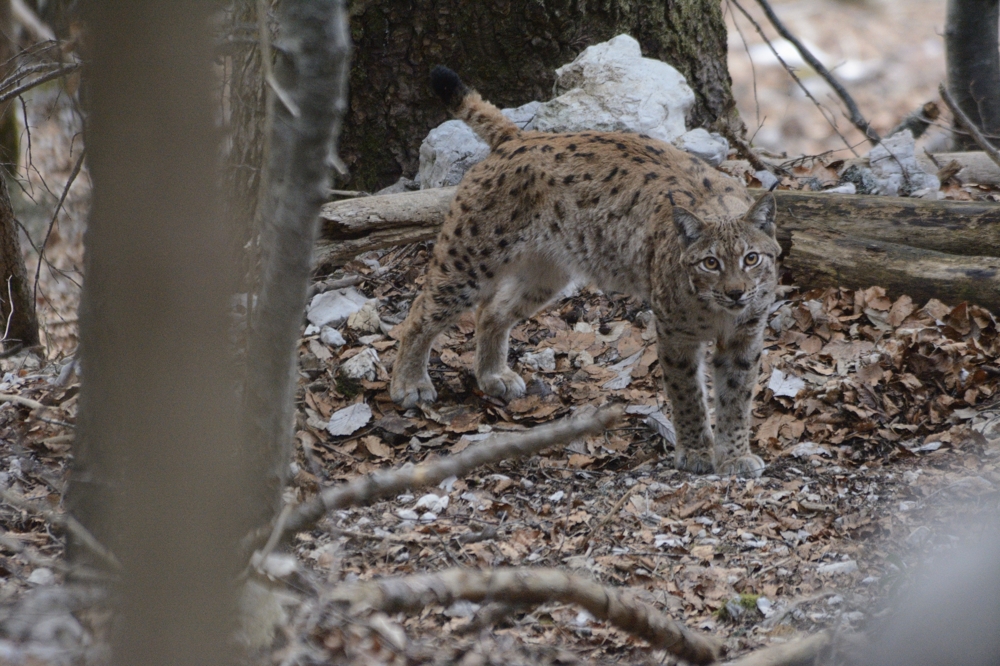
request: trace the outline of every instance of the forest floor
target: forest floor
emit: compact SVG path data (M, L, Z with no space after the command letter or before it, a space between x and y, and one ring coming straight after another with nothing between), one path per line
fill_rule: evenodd
M433 409L401 411L387 397L387 375L398 345L390 332L342 327L346 345L332 348L313 335L302 338L294 489L299 498L361 474L458 452L496 432L521 430L609 400L627 404L629 415L604 436L585 439L522 461L497 464L435 487L334 514L294 542L300 561L331 582L436 571L453 566L558 566L625 588L688 625L722 639L732 655L822 628L867 630L893 612L893 601L918 578L917 565L943 566L959 541L993 523L1000 485L1000 332L991 314L973 305L891 299L879 288L802 292L789 284L769 317L766 351L755 397L753 448L768 464L759 480L693 475L674 470L654 415L664 408L648 314L638 300L584 289L518 326L513 332L510 359L529 385L527 396L506 404L479 394L471 374L474 340L471 316L437 340L430 368L440 396ZM361 623L339 625L311 638L336 662L502 664L669 663L669 657L573 608L559 605L510 610L491 621L482 619L495 609L458 604L390 618L390 627ZM43 411L12 402L0 407L0 489L58 507L65 487L79 384L56 385L54 380L76 348L76 316L89 185L85 169L69 189L46 248L51 266L40 271L39 304L46 345L45 363L24 355L0 361L0 392L42 402ZM928 0L849 2L776 2L789 27L857 75L848 86L882 132L930 98L943 75L943 5ZM756 68L757 104L741 38L731 30L730 64L743 118L753 129L763 119L757 142L778 152L815 154L844 147L810 102L791 91L787 75L761 55L760 40L739 16ZM56 85L36 90L24 105L31 130L31 157L13 194L19 218L35 244L44 237L80 150L78 115ZM64 574L61 539L44 517L4 503L0 511L0 663L16 637L9 632L10 608L29 591L57 584ZM430 245L421 244L366 256L344 267L365 297L378 299L378 315L387 328L400 321L422 282ZM363 401L373 416L347 435L332 436L326 426L339 412ZM347 380L339 370L350 358L374 352L378 359L371 379ZM841 116L837 123L852 144L861 139ZM823 91L814 93L840 116ZM32 274L38 257L26 248ZM395 640L397 624L408 640Z

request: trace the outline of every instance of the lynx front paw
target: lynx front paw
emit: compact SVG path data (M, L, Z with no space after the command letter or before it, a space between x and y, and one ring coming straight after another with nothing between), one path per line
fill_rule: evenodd
M717 471L722 475L734 475L744 477L751 477L756 478L761 476L766 464L760 457L750 454L746 455L727 459L720 464Z
M678 447L675 454L675 468L697 474L705 474L714 472L714 465L710 453L704 450L698 450L690 451Z
M505 368L500 373L487 375L477 378L480 389L488 395L509 401L524 396L526 391L526 386L524 381L519 375L509 368Z
M428 374L424 373L416 380L408 378L393 376L390 386L390 396L393 401L405 409L410 409L421 403L433 403L436 399L437 395L430 378Z

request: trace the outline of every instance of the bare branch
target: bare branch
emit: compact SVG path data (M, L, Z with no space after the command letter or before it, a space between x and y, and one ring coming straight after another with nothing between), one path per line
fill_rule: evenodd
M827 115L827 111L815 98L798 77L793 68L788 65L776 50L771 42L764 33L761 26L737 0L729 0L744 16L754 27L758 33L768 46L776 58L796 83L803 92L807 98L811 100L834 131L842 140L847 147L853 154L858 155L846 137L842 134L832 119Z
M299 506L286 520L283 533L285 539L315 524L328 512L344 507L365 505L382 497L395 495L404 490L436 484L451 476L462 476L481 466L505 460L511 460L532 455L552 446L581 437L602 432L624 414L621 405L602 408L592 413L578 415L521 432L496 434L456 455L412 466L370 474L345 484L326 489L310 501ZM255 535L254 544L266 537L270 530Z
M426 574L339 586L332 593L333 601L350 604L354 611L377 609L385 612L418 611L431 604L448 606L458 599L479 603L500 600L513 605L537 605L556 601L581 606L596 617L649 642L654 648L666 650L694 664L714 663L720 648L714 640L680 625L653 607L638 600L626 592L603 586L590 579L552 569L501 568L482 571L463 569L451 569L435 574Z
M878 144L881 140L880 136L870 126L861 114L855 102L846 90L826 68L780 21L767 0L756 0L759 4L778 33L792 44L803 58L834 90L847 107L850 121L864 134L873 145Z
M75 71L82 67L82 63L77 62L69 64L41 76L31 81L0 95L0 105L17 97L31 89L49 81L62 77Z
M44 237L38 249L39 257L36 267L36 273L34 279L33 294L37 300L37 294L41 269L43 264L44 252L51 234L70 189L80 172L86 154L86 150L82 150L74 166L61 194L56 206Z
M939 85L939 92L943 100L950 110L958 122L964 126L978 146L988 155L993 162L1000 166L1000 152L988 140L980 130L962 110L951 95L943 83Z

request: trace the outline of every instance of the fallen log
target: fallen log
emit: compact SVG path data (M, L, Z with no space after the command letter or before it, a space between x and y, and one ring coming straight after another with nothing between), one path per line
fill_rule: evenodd
M793 231L791 252L784 258L783 266L791 271L797 284L808 287L837 286L860 288L877 285L884 287L891 296L906 294L921 304L932 297L951 304L967 301L978 304L995 312L1000 312L1000 257L959 256L887 242L856 238L829 231Z
M1000 252L1000 205L992 203L924 200L920 199L788 191L775 191L778 203L779 239L787 259L785 263L798 283L810 287L840 279L839 285L849 287L880 285L919 298L924 294L951 303L968 299L995 310L1000 303L993 276ZM317 253L320 268L339 267L361 252L435 238L456 188L442 188L415 192L360 198L326 204L321 211L322 237ZM899 263L891 269L872 258L887 260L898 256L900 262L926 258L935 269L933 280ZM807 267L806 256L823 257L822 268ZM796 237L809 245L796 255ZM851 248L865 254L861 257L851 257Z

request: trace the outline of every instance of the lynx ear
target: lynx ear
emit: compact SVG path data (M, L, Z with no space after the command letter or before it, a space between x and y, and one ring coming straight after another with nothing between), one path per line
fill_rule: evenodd
M768 192L762 195L754 204L746 214L744 218L745 220L763 232L773 237L775 236L775 227L776 201L772 193Z
M673 206L673 218L676 230L683 246L687 247L701 236L704 230L704 223L695 215L691 212L679 206Z

